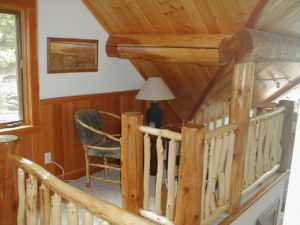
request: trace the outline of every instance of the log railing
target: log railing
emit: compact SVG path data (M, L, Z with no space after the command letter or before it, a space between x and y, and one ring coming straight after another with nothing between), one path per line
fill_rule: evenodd
M132 201L136 199L136 205L140 207L138 213L143 216L160 224L174 224L178 225L189 224L209 224L215 220L219 215L227 210L229 206L230 191L231 169L236 126L231 124L217 128L211 131L205 132L204 126L198 125L184 125L182 129L182 134L167 130L148 127L141 124L142 119L138 118L142 115L122 114L123 133L129 134L128 139L137 140L129 145L123 145L122 150L134 151L138 139L142 136L141 140L143 148L142 150L144 157L139 159L144 161L143 174L143 189L131 199L123 198L123 201ZM153 207L150 207L151 199L150 171L151 145L150 137L156 139L157 169L154 196ZM181 142L179 171L178 178L178 183L175 182L177 168L176 167L176 142ZM122 185L126 186L126 189L132 189L134 184L123 182ZM132 162L123 160L123 165L126 169ZM139 131L130 135L130 131L135 129ZM166 151L168 151L167 161L164 157ZM138 202L141 197L143 199L142 203ZM131 175L135 177L136 170ZM164 198L162 190L166 192ZM161 200L165 198L165 203ZM129 204L122 202L126 206ZM138 124L134 121L140 121ZM142 155L139 151L138 155ZM129 170L123 172L128 173ZM132 118L136 116L135 120ZM165 147L168 146L168 150Z
M18 225L33 225L38 224L49 225L52 220L51 224L60 225L62 224L62 214L64 207L67 215L67 224L72 225L78 225L80 220L84 222L79 224L92 225L95 216L105 221L98 223L101 224L116 224L139 225L154 224L116 206L96 198L62 181L38 165L24 158L17 156L12 156L12 162L18 169L18 182L19 206L17 219L18 221ZM79 207L84 208L85 212L82 216L80 219L78 211Z
M183 125L181 134L167 130L148 127L142 125L143 118L141 113L123 113L122 118L122 156L122 200L125 208L143 216L160 224L191 225L197 224L206 225L210 224L218 218L223 212L234 213L240 206L240 197L249 192L273 173L279 169L280 162L284 161L281 156L281 150L285 155L286 149L282 143L283 124L288 124L290 117L285 110L292 111L292 107L279 107L273 104L266 107L272 106L273 111L267 110L267 113L249 119L249 110L242 113L248 118L244 131L248 134L244 138L245 148L237 144L237 135L242 129L232 122L228 125L222 126L209 131L202 125L189 124ZM150 207L151 203L150 178L150 163L151 145L150 136L156 137L156 147L158 162L155 186L154 207ZM176 169L176 158L175 143L181 141L178 183L175 185ZM168 159L164 158L165 147L164 142L168 142ZM164 188L166 193L166 203L162 202ZM164 176L167 180L167 188L164 187ZM250 110L250 104L247 98L247 105ZM289 158L289 152L285 158ZM238 174L238 170L243 171ZM133 182L128 182L129 178ZM260 108L265 106L256 106Z
M219 215L227 210L229 206L228 203L230 195L230 189L231 169L233 157L233 150L235 138L236 125L228 125L227 126L223 126L212 131L207 132L205 136L204 158L203 161L203 178L202 183L201 206L201 224L209 224L213 222Z
M140 211L140 214L148 218L157 222L163 222L163 224L171 224L174 219L175 212L176 184L175 177L176 179L176 145L181 139L181 134L164 129L161 129L144 126L140 126L139 129L144 135L144 192L143 207ZM150 135L154 138L156 142L157 160L157 172L156 176L154 208L153 210L150 210L150 172L151 146ZM162 195L163 185L167 185L167 190L166 205L162 206ZM168 160L166 164L164 162L164 156L167 150L164 146L168 146ZM166 212L164 217L163 214L163 207ZM166 171L166 167L168 168Z
M282 147L280 143L282 134L283 121L284 117L284 107L280 107L272 112L260 115L250 119L248 135L248 140L245 157L245 161L243 181L243 190L242 194L244 195L252 190L261 183L267 178L278 170L280 166Z

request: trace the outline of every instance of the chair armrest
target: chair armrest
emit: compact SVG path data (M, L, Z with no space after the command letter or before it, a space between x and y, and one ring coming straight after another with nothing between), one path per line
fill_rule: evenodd
M97 111L101 114L105 114L118 119L119 119L120 121L121 117L115 114L108 112L100 110Z
M115 141L120 142L120 138L117 138L110 134L96 129L84 123L80 120L77 118L76 117L76 121L81 125L87 129L97 134L102 135L110 139Z

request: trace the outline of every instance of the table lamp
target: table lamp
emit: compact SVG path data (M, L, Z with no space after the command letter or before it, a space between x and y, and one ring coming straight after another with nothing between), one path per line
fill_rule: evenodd
M145 83L141 89L138 93L135 98L141 100L151 100L151 106L146 112L146 119L149 126L154 126L154 124L156 128L160 128L162 126L163 116L163 112L159 105L157 101L162 100L167 100L174 99L175 97L169 89L163 80L159 77L150 77Z

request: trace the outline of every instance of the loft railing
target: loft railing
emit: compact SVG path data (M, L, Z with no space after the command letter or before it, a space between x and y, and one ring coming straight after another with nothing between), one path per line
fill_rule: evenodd
M196 224L207 225L212 223L224 212L230 212L230 203L237 193L232 190L235 181L235 185L243 184L238 195L242 196L248 193L272 174L278 171L283 171L287 169L285 161L290 154L284 143L284 133L288 133L288 129L284 127L290 122L291 118L286 114L293 110L288 107L280 107L273 105L266 110L260 111L259 115L254 117L249 120L247 147L245 153L245 163L241 165L239 159L234 157L234 148L236 144L236 133L239 128L234 124L225 125L206 132L204 125L183 125L181 134L165 130L142 126L142 114L122 114L122 133L126 134L126 142L123 135L122 154L130 151L134 161L123 161L124 167L122 171L126 177L132 176L136 178L136 183L129 183L122 179L124 185L129 189L135 190L131 198L123 198L124 206L135 205L135 213L142 215L160 224L170 224L181 225ZM155 205L154 209L149 209L150 189L149 181L150 155L150 134L156 138L156 148L158 161L155 191ZM178 184L174 183L175 171L177 170L175 161L176 155L175 142L181 142ZM244 177L242 181L235 179L232 165L239 165L244 172ZM167 203L165 207L161 202L164 175L167 181L166 192ZM169 158L165 161L163 157L165 150L162 138L168 143ZM144 162L144 166L139 164L134 170L127 169L126 163ZM162 209L166 207L166 214ZM175 189L178 190L175 196Z
M248 193L270 176L278 170L280 166L282 147L280 143L282 134L283 123L285 107L281 107L273 111L255 117L250 120L249 126L247 147L245 155L245 161L243 181L243 190L242 194L244 195Z
M67 214L67 220L64 224L73 225L78 225L80 220L85 225L92 225L95 217L101 218L104 221L99 223L105 225L109 224L148 225L153 224L138 216L130 213L114 205L96 198L64 182L53 175L43 168L31 161L17 156L12 156L11 161L18 169L18 187L19 203L17 219L17 224L21 225L25 224L30 225L40 224L47 225L53 224L58 225L63 224L62 215L63 209L64 207ZM82 215L83 219L79 219L78 207L86 209Z

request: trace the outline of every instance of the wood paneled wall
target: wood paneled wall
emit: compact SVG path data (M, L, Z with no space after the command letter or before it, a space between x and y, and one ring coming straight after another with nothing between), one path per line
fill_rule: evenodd
M75 111L84 108L94 108L118 114L130 111L135 111L144 112L148 107L148 102L136 100L134 98L138 90L129 91L108 93L58 98L41 100L41 126L38 132L25 132L18 134L20 138L18 149L19 154L36 162L57 175L61 174L60 169L52 164L44 165L44 153L51 152L53 160L63 166L66 174L66 178L70 179L79 177L84 175L84 157L83 150L79 142L74 125L73 118ZM161 105L165 113L165 123L170 123L176 126L180 123L179 119L174 114L167 104L163 103ZM120 133L120 121L110 118L103 118L105 127L109 132Z

